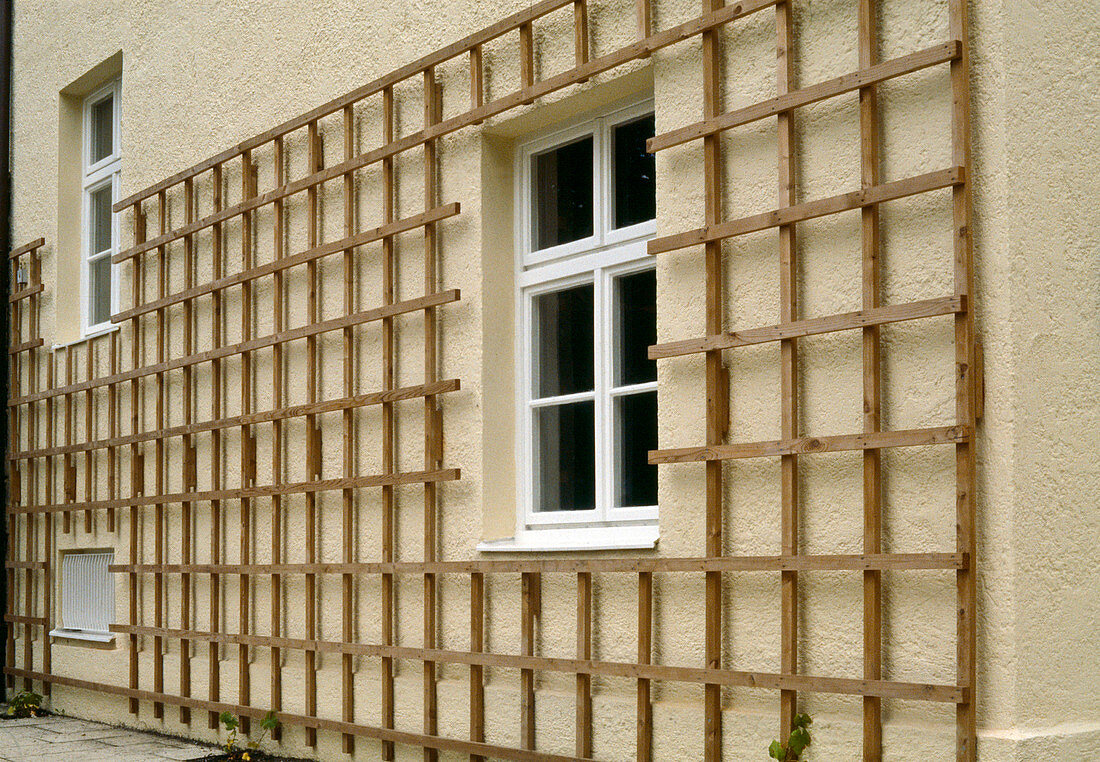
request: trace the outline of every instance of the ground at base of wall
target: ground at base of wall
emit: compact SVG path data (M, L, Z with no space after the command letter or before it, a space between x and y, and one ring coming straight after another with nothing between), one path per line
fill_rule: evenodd
M129 762L205 760L218 753L218 748L181 739L59 715L48 715L40 717L9 720L0 725L0 762L67 762L72 759L84 762ZM0 706L0 712L6 711L6 706Z

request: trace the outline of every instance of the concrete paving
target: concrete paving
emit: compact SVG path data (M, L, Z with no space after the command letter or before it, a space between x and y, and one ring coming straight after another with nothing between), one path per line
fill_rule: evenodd
M112 726L64 716L48 716L16 720L0 720L0 762L66 762L70 760L82 762L147 762L151 760L172 760L176 762L201 759L216 752L216 748L130 729Z

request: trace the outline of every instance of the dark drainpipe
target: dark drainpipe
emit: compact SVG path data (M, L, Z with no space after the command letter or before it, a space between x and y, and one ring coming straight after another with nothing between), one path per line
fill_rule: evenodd
M13 48L12 33L13 0L0 0L0 293L10 293L10 267L7 261L7 254L11 249L11 108ZM0 313L0 386L4 403L0 407L0 454L5 460L0 479L0 495L5 511L4 521L0 522L0 557L3 561L3 581L0 585L0 612L7 612L8 577L7 568L7 509L9 492L7 463L9 422L7 401L9 392L9 356L7 349L10 345L9 307L5 302ZM8 625L0 615L0 642L6 643ZM6 666L6 647L0 647L0 671ZM6 678L0 682L0 699L6 699Z

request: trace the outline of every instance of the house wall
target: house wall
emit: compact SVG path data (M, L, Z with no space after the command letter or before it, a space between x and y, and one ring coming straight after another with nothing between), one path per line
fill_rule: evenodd
M985 350L985 415L977 430L979 546L979 751L985 761L1100 757L1099 682L1092 645L1097 606L1097 473L1098 279L1095 145L1100 51L1095 12L1064 0L1033 6L974 0L971 5L976 311ZM525 6L522 2L476 3L368 5L334 0L324 3L255 2L15 3L14 241L46 236L44 317L46 342L74 339L73 216L65 207L65 114L84 74L122 51L122 194L127 195ZM446 466L462 468L462 480L441 487L439 557L450 560L477 558L477 542L510 536L516 515L507 439L512 425L509 329L510 214L496 188L508 187L512 142L629 92L654 90L658 134L700 117L700 47L698 38L442 139L439 202L461 201L462 215L441 225L441 287L462 289L462 302L441 310L440 378L461 378L462 391L443 398ZM886 575L886 674L890 679L954 683L955 581L948 573ZM954 424L953 339L950 317L884 328L886 429ZM954 460L950 449L916 448L886 455L886 551L929 552L954 550ZM884 304L947 295L952 291L950 205L944 191L884 208ZM949 165L950 90L942 67L883 87L884 177L894 180ZM861 577L832 573L803 576L801 672L857 677L861 670ZM862 539L861 457L854 453L802 458L803 553L859 553ZM862 430L860 337L835 333L802 342L802 432L818 436ZM859 309L859 216L851 213L800 225L801 313L809 317ZM798 198L808 200L856 189L859 183L859 121L854 95L803 109L799 117ZM741 669L779 669L779 575L738 576L726 589L725 664ZM779 547L779 478L776 460L728 463L725 549L732 554L773 554ZM857 69L855 3L839 0L796 2L796 81L806 84ZM777 323L778 268L774 235L759 234L726 245L729 329ZM779 438L778 346L731 352L732 442ZM773 208L777 192L773 119L726 136L727 219ZM703 665L702 577L658 579L655 654L657 663ZM774 18L766 11L726 34L725 107L747 105L774 95ZM659 557L704 553L702 465L662 466ZM945 760L953 757L953 707L887 700L884 749L889 760ZM659 341L696 337L703 330L702 258L689 250L658 258ZM702 360L685 358L660 363L661 446L690 446L704 442ZM658 155L658 226L662 235L702 224L701 149L695 144ZM654 691L655 759L701 758L700 688L663 685ZM762 757L776 730L777 693L737 689L725 693L726 758ZM942 42L947 34L946 1L882 0L883 59ZM211 739L202 714L187 728L171 706L159 721L145 702L135 718L122 698L56 686L51 701L61 711ZM631 661L635 613L632 583L606 575L596 580L596 658ZM596 680L595 757L622 760L633 754L634 693L629 680ZM857 759L861 734L859 698L805 696L816 723L811 759ZM113 649L56 641L52 668L58 673L120 685L129 668L124 636ZM547 675L540 680L538 748L572 752L573 676ZM573 650L574 587L546 577L538 652L566 656ZM519 579L501 579L490 592L490 648L513 654L518 644ZM488 675L489 740L515 744L519 717L513 671ZM628 44L634 31L629 3L603 2L591 6L595 55ZM466 737L466 667L441 667L440 733ZM443 647L467 647L467 583L442 582L439 638ZM573 56L570 14L538 27L542 74L567 69ZM114 547L118 558L129 555L127 514L113 533L97 515L93 532L57 533L58 549ZM398 671L398 727L420 730L421 671L409 662ZM399 319L398 385L421 383L420 323ZM398 162L398 217L422 211L422 166L416 152ZM399 498L398 559L420 554L420 495L412 490ZM379 557L378 495L362 490L355 543L360 560ZM399 589L398 643L420 644L420 581L409 577ZM419 406L399 407L399 467L416 469L423 455ZM379 642L378 579L359 580L357 627L362 642ZM378 663L357 658L357 717L378 723ZM420 293L420 238L399 238L398 292ZM376 472L378 410L357 413L360 472ZM340 638L341 590L335 577L321 587L321 638ZM288 755L338 757L340 736L321 732L316 751L293 726L283 736ZM322 558L339 559L339 495L321 500ZM372 390L380 373L377 331L361 331L359 391ZM519 75L514 46L487 50L492 89ZM339 315L342 272L336 261L322 266L324 317ZM358 264L360 305L378 304L379 260L367 255ZM325 392L340 394L340 340L321 341ZM335 182L323 194L325 241L342 235L341 195ZM301 705L303 656L286 653L284 707ZM664 28L697 15L695 3L673 0L657 5L655 27ZM360 179L360 226L378 218L376 168ZM464 111L462 72L442 69L445 114ZM398 91L399 133L420 127L419 93ZM326 476L340 475L338 417L326 418ZM263 707L268 687L265 652L255 649L251 700ZM236 650L223 648L222 696L235 696ZM268 587L256 581L253 631L266 632ZM291 357L291 399L305 399L301 351ZM226 553L237 559L237 507L226 506ZM205 696L205 643L193 658L193 694ZM227 434L226 484L240 483L234 433ZM256 556L267 553L266 505L257 502ZM377 113L361 115L361 150L377 141ZM339 657L320 660L321 685L339 686ZM238 410L237 363L227 363L227 408ZM175 685L180 643L168 640L165 683ZM238 588L228 581L223 615L234 632ZM196 557L206 559L207 513L197 511ZM205 417L210 375L197 373L198 419ZM226 232L230 268L240 258L239 226ZM303 612L288 605L287 631L301 633ZM334 693L321 696L321 716L339 717ZM342 146L336 133L326 135L326 155L337 162ZM261 189L271 183L270 157L258 155ZM126 617L126 579L118 575L118 618ZM256 336L272 331L270 311L258 310ZM357 758L375 759L379 747L360 739ZM256 257L271 256L271 235L260 232ZM145 322L146 362L153 361L153 323ZM305 244L301 224L291 227L290 252ZM304 561L292 529L286 560ZM260 385L252 409L269 408L269 390ZM142 675L151 672L150 641L142 640ZM140 534L145 559L154 552L148 523ZM209 606L200 586L195 608L200 625ZM169 533L168 558L179 559L179 536ZM151 393L145 395L144 423L156 419ZM301 479L299 461L289 458L285 478ZM270 376L270 359L257 357L258 378ZM288 439L301 440L301 421L287 424ZM199 302L197 324L209 325L208 306ZM287 325L305 321L298 299ZM174 260L170 277L179 288L183 267ZM270 226L270 210L257 215L257 230ZM141 589L144 608L152 604L152 583ZM420 755L417 749L398 747L399 760ZM82 370L84 344L69 350ZM95 493L109 493L99 466ZM227 177L231 204L241 178ZM286 592L301 601L300 578Z

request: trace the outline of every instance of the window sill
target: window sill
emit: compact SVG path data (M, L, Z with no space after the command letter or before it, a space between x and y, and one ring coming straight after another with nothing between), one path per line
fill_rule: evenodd
M80 337L67 342L52 344L51 349L55 351L62 349L120 330L121 324L112 324L105 326L99 327L82 334Z
M52 638L59 638L94 642L99 643L113 643L116 637L115 634L108 632L99 632L76 630L71 630L60 628L51 630L48 635Z
M476 550L483 553L502 552L536 552L626 550L632 549L653 550L659 541L659 530L657 526L624 526L620 527L585 527L550 529L535 529L518 532L516 537L493 541L483 541L477 545Z

